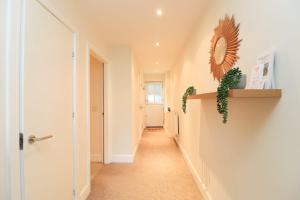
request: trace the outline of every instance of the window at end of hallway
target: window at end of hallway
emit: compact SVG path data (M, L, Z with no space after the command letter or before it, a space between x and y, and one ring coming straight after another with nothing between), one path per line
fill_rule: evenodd
M146 98L146 103L149 104L159 104L159 105L163 104L163 87L161 82L147 82L146 85L146 89L147 93Z

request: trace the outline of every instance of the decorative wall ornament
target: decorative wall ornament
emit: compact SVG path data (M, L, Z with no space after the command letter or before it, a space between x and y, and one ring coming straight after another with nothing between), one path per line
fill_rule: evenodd
M186 112L186 105L187 97L191 95L196 94L196 88L195 90L194 86L191 86L187 88L185 93L184 94L182 98L182 109L185 114Z
M237 51L239 50L240 42L243 40L239 40L238 35L239 37L239 29L240 23L237 26L233 15L231 18L226 14L225 18L219 21L219 25L214 29L214 35L211 40L210 57L211 73L213 73L214 79L216 79L220 82L221 78L229 71L239 58L237 55Z
M231 69L222 77L221 82L217 90L217 109L219 113L223 115L223 122L224 124L227 123L228 113L228 92L229 90L237 87L241 79L242 75L242 73L240 69L238 68L235 68Z

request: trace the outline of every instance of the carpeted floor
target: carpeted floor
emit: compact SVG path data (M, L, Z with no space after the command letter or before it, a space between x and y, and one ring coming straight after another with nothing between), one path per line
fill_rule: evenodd
M91 166L90 164L91 170L91 179L93 180L99 172L104 165L102 164L104 163L98 162L91 162Z
M92 181L92 191L88 199L89 200L201 200L203 199L182 157L182 156L173 140L167 136L163 130L157 131L145 130L137 153L135 162L132 164L110 164L104 166Z

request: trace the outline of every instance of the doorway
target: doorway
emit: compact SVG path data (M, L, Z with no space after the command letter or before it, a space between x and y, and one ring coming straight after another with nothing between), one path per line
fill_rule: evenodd
M98 59L92 51L89 56L90 56L90 98L90 159L91 161L90 166L90 170L91 180L95 177L103 165L104 159L104 64L99 58Z
M146 98L145 115L146 127L163 127L164 123L164 97L163 86L163 82L147 82L145 83L146 87Z

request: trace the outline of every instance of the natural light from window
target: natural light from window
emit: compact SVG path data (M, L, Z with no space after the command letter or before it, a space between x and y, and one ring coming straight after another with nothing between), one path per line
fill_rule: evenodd
M146 103L149 104L156 104L160 105L163 104L163 86L162 82L150 82L146 83L146 89L147 93L146 98Z

